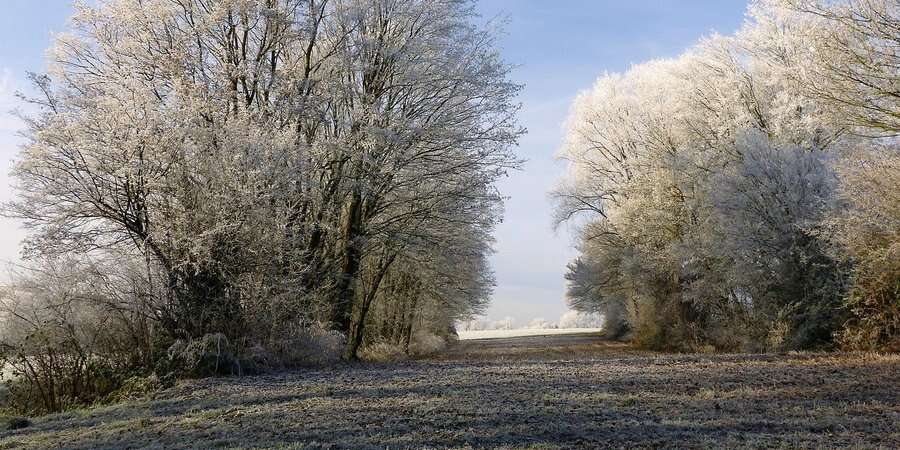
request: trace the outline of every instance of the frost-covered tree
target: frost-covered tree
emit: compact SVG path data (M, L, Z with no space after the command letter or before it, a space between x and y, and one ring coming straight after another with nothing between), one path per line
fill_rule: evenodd
M286 220L293 181L305 152L286 113L275 108L293 83L282 71L292 9L288 3L267 9L247 2L185 3L161 1L139 2L122 0L78 7L71 32L60 37L51 53L50 76L34 77L42 96L31 100L40 107L40 113L29 119L28 143L15 170L21 199L10 208L34 230L28 248L38 255L126 246L140 250L168 284L162 322L172 335L194 337L213 332L240 333L246 307L256 296L279 295L304 269L291 263L296 247L280 229ZM288 262L276 274L267 261ZM247 291L262 282L270 292Z
M586 328L599 327L599 323L592 326L582 326L586 320L596 316L601 318L605 336L612 338L622 338L629 330L627 311L627 297L613 287L618 281L615 275L616 268L611 260L603 259L603 250L612 246L594 246L586 242L582 247L582 255L569 264L565 277L568 282L566 295L568 306L573 309L560 319L560 328Z
M560 156L570 162L570 172L556 192L559 221L582 216L580 237L581 262L573 265L570 277L570 302L613 306L623 310L638 342L654 347L683 348L711 344L726 348L755 347L787 324L789 337L784 345L799 347L830 343L830 332L840 313L835 304L840 288L839 269L827 252L827 242L815 229L826 213L830 192L828 164L820 162L842 133L828 124L807 99L787 91L788 82L771 76L771 71L735 38L713 36L676 59L639 64L623 75L606 75L576 101ZM807 333L807 315L821 310L813 322L821 324L826 333ZM803 286L821 286L812 292Z
M778 76L790 81L797 91L820 104L820 109L835 120L865 135L897 135L900 131L900 99L897 94L900 81L900 5L893 0L760 0L753 3L750 10L751 22L740 34L754 54L770 65Z
M738 143L741 159L711 180L709 197L713 207L709 222L695 242L715 261L728 260L728 264L716 270L726 270L724 280L714 279L719 287L728 289L724 296L730 299L731 313L739 311L752 330L773 330L768 321L775 318L787 328L783 336L767 336L766 345L793 348L807 348L832 341L832 332L841 326L844 319L842 300L844 274L841 266L829 252L830 240L823 223L833 202L836 178L830 164L831 157L821 150L790 146L776 146L762 134L755 133L741 138ZM696 277L706 277L704 266L691 265ZM696 295L717 295L702 284Z
M403 271L424 285L474 292L436 305L434 315L446 322L479 308L490 280L486 264L479 263L490 247L490 232L499 215L501 198L492 185L506 170L519 164L510 149L522 131L516 123L518 85L508 81L509 68L494 49L494 28L478 26L470 1L364 0L222 0L109 0L78 6L71 31L60 38L51 52L50 74L33 77L41 95L31 100L41 111L28 119L30 139L14 172L21 198L7 209L34 230L27 249L35 256L114 248L136 249L165 283L161 322L170 335L193 338L212 333L263 341L274 339L287 324L319 320L348 335L346 357L353 358L364 337L367 316L394 264L404 260ZM418 267L419 260L433 261L428 269ZM435 242L457 243L460 247L436 246ZM466 257L475 263L450 264Z
M891 246L897 242L892 230L890 187L897 176L896 159L897 146L900 74L897 68L900 56L900 4L894 1L869 0L861 1L773 0L756 2L751 10L751 20L740 34L748 51L770 68L771 76L789 84L791 89L816 106L817 114L834 127L865 138L842 143L840 160L837 165L839 201L831 214L832 240L840 244L835 250L836 257L851 267L851 280L847 301L854 314L842 336L843 343L852 348L876 348L894 345L898 335L892 317L896 317L898 275L889 255Z
M570 303L576 308L599 311L612 305L624 305L626 319L641 344L659 347L692 347L709 344L724 348L774 349L831 346L850 309L855 312L842 339L857 347L887 345L895 340L896 270L884 259L892 245L889 195L882 187L895 179L891 162L897 147L897 65L900 5L891 1L764 0L752 3L745 26L735 36L707 38L675 59L644 63L623 74L606 75L575 101L560 157L570 162L570 170L556 191L558 221L576 220L581 257L570 266ZM859 240L872 229L880 239Z

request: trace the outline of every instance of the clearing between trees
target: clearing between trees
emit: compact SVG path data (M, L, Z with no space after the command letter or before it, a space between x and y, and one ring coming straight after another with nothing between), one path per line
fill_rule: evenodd
M773 355L672 355L637 350L627 344L604 340L591 333L462 341L431 358L388 364L363 363L265 376L208 379L184 382L151 398L93 409L77 410L36 419L30 427L0 434L0 448L429 448L502 447L506 448L687 447L828 447L897 448L900 444L900 355L801 353Z

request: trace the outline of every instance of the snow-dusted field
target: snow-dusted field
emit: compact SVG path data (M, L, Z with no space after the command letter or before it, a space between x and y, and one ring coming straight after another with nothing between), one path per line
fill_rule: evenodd
M488 339L503 338L534 336L542 336L576 334L598 333L602 330L599 328L566 328L562 329L524 329L502 330L492 330L462 331L458 332L459 338L461 340Z
M636 350L627 344L605 341L590 333L462 341L429 359L383 364L351 364L328 368L243 378L236 377L187 381L147 399L36 418L29 428L0 432L0 449L224 448L229 449L442 449L446 448L565 449L626 448L900 448L900 355L806 353L775 355L669 355Z

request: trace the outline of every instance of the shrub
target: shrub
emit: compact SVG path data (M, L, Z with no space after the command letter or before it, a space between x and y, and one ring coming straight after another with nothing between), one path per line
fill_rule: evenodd
M443 338L435 334L423 331L414 333L410 345L409 353L412 355L419 356L432 354L443 350L447 345L447 341Z
M169 348L168 355L169 367L177 373L184 376L195 378L220 375L238 375L242 373L241 366L226 335L219 333L205 335L201 338L188 341L178 340Z
M85 361L49 351L43 354L8 360L13 367L12 376L6 382L8 390L3 404L9 410L27 414L41 414L61 411L79 406L89 405L105 397L118 388L125 377L124 372L113 366L107 361L95 358Z
M334 330L329 329L317 322L298 322L270 335L265 342L249 345L242 354L241 363L245 373L273 369L292 367L314 367L337 363L340 359L346 339L344 335Z
M385 342L377 342L368 344L361 349L359 354L361 360L374 362L392 362L401 361L407 358L407 355L401 346Z
M845 328L840 334L840 342L844 347L854 350L877 350L900 351L900 241L888 247L870 252L865 260L859 262L854 271L853 284L847 299L848 304L855 316L845 324Z
M867 152L863 151L850 154L838 167L842 176L839 192L842 205L832 222L834 226L833 237L840 245L839 249L853 264L846 304L853 314L837 337L844 348L855 350L900 350L900 189L900 150L882 148Z
M131 377L123 381L118 389L112 392L103 399L103 403L113 403L117 402L144 399L149 397L168 386L167 380L159 377L155 373L148 376L137 376Z
M111 276L101 276L96 264L64 260L44 261L39 268L17 277L12 285L0 293L0 364L6 367L8 393L5 400L6 408L25 413L39 413L56 412L74 406L91 404L119 388L123 381L140 369L141 362L147 360L146 322L122 299L131 295L127 289L119 289Z
M6 430L15 430L25 428L31 426L31 422L27 418L18 416L9 417L6 421Z

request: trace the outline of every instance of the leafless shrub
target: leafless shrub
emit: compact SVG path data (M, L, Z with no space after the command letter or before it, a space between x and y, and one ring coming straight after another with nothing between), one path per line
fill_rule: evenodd
M173 370L188 377L203 377L219 375L240 375L242 371L234 350L226 335L219 333L205 335L201 338L188 341L178 340L168 349L168 359Z
M346 339L344 335L337 331L329 329L320 323L314 322L312 323L300 323L290 326L280 335L274 337L264 346L257 345L250 350L252 359L256 360L261 367L289 367L320 366L339 362Z
M365 345L360 352L360 358L365 361L378 362L394 362L403 360L407 358L407 355L401 346L386 342L376 342Z
M9 389L6 406L22 412L46 412L59 411L73 405L89 404L117 389L124 378L151 359L150 321L137 306L138 298L145 287L136 275L114 276L123 273L101 264L100 262L68 259L43 260L37 267L15 276L15 281L0 294L0 361L8 372L7 382Z

